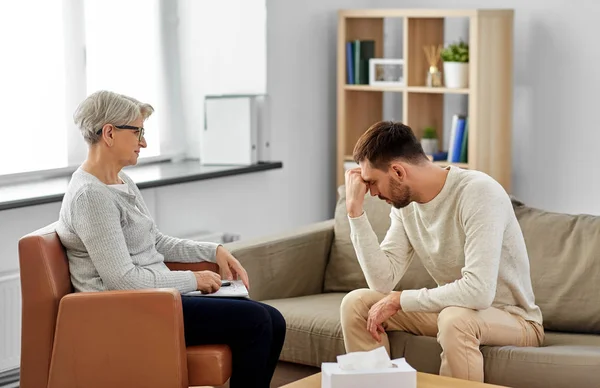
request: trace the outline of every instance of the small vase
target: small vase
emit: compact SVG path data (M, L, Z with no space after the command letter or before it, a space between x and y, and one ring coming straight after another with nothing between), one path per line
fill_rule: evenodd
M441 73L436 66L430 66L428 73L427 72L426 86L431 87L438 87L442 86L442 80Z
M428 155L432 155L438 152L438 139L433 139L427 138L425 139L421 139L421 145L424 152Z
M469 70L469 63L449 62L444 62L444 83L447 88L468 88Z

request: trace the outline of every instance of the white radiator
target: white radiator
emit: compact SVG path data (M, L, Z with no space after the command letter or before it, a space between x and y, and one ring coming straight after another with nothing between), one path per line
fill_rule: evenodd
M0 373L19 367L20 361L21 317L21 297L19 273L10 273L5 275L0 275Z

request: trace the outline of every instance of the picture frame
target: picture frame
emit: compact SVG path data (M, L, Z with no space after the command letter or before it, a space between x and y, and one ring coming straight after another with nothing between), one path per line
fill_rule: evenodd
M404 59L380 58L371 58L369 61L369 86L405 86L404 65Z

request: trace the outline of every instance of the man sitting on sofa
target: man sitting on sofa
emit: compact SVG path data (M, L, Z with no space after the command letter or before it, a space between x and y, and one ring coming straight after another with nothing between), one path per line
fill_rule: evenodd
M355 290L346 295L341 305L341 320L346 352L370 350L383 345L390 352L386 331L405 331L413 334L436 337L442 348L440 375L483 382L484 367L479 345L541 346L544 338L541 311L535 303L530 277L529 261L524 239L509 197L501 185L484 173L450 166L445 168L433 164L424 153L410 127L397 122L379 122L370 127L357 142L353 157L360 167L346 172L346 204L351 230L351 239L369 288ZM363 208L364 197L368 192L393 205L390 215L391 225L380 245ZM438 285L435 289L392 291L413 260L420 260Z

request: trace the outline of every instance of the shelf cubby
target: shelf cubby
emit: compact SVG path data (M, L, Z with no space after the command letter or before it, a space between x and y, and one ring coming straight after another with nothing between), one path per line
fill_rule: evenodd
M468 163L451 163L460 167L479 170L487 173L502 184L507 191L511 191L511 158L513 55L513 10L469 9L364 9L360 10L340 10L338 16L337 79L337 150L336 167L337 185L344 184L344 163L351 159L352 152L358 138L374 123L388 118L384 117L384 93L402 93L401 121L410 126L418 138L422 136L424 127L434 127L438 136L440 150L448 143L446 137L451 123L445 108L450 98L464 98L468 107L465 111L455 113L468 115ZM347 85L346 62L346 42L357 40L373 40L375 44L375 58L384 58L384 31L386 19L402 18L401 37L393 36L403 47L397 46L404 60L404 86L371 86L367 84ZM462 18L468 28L469 60L469 78L468 87L459 89L426 86L427 73L429 66L422 48L427 45L446 45L450 39L445 35L450 18ZM448 161L436 161L440 165L448 165ZM443 65L440 61L439 68L443 72Z

